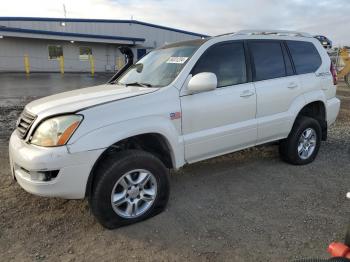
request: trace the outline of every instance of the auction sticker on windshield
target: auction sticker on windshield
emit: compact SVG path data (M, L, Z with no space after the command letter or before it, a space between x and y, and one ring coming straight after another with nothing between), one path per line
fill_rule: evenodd
M170 57L166 63L182 64L189 58L187 57Z

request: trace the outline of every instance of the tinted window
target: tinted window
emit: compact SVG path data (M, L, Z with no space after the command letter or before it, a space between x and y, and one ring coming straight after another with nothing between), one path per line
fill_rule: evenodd
M276 78L286 76L286 72L282 50L279 42L270 42L264 41L266 42L253 42L249 43L250 48L253 58L255 69L255 79L256 81Z
M321 64L321 59L315 47L312 43L308 42L296 41L287 41L287 44L289 49L295 66L296 72L298 74L302 74L314 72L318 69Z
M246 82L246 67L243 43L226 43L224 44L216 45L207 50L199 60L196 65L192 72L192 76L202 72L211 72L216 74L218 81L218 87L220 87L238 84Z

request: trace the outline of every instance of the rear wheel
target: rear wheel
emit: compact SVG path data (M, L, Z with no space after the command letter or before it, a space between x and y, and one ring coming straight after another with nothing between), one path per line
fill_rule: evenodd
M93 213L101 224L105 227L111 229L141 221L151 217L161 212L165 207L167 203L169 194L169 186L168 173L166 168L162 162L152 154L146 152L135 150L128 150L107 157L98 167L92 193L90 200L90 205Z
M314 119L309 117L301 116L296 121L288 137L280 143L280 154L283 160L289 163L296 165L302 165L307 164L311 162L316 158L320 145L321 141L322 131L320 125L318 121Z

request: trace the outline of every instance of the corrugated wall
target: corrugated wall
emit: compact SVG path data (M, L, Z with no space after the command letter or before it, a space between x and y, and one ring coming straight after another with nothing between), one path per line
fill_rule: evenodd
M6 37L0 40L0 71L5 72L24 72L24 56L28 54L31 73L32 72L60 72L60 65L58 60L50 60L48 57L48 45L60 45L63 47L64 63L64 68L66 72L90 72L91 69L89 60L79 60L79 47L82 46L91 48L95 66L95 72L101 72L108 71L109 67L113 72L118 57L124 58L117 49L118 45L89 43L78 43L80 42L71 43L66 41L44 40L17 38L10 38Z
M167 43L198 38L198 36L194 36L189 34L181 33L164 29L131 23L104 23L100 22L96 23L90 22L65 22L65 26L61 26L61 22L55 21L0 21L0 25L17 28L28 29L51 31L58 32L79 33L88 34L105 35L129 37L136 37L145 38L146 40L143 44L144 46L152 48L161 46Z
M74 38L75 42L71 44L69 36L64 37L51 35L30 34L19 32L0 32L5 37L0 40L0 72L8 71L19 72L24 72L24 55L29 55L30 69L31 72L39 71L44 72L59 72L60 68L58 60L48 60L48 45L62 45L65 63L64 68L66 72L90 72L90 65L89 61L83 61L79 60L79 46L85 46L92 48L96 72L114 71L118 57L123 60L125 60L117 49L121 44L117 44L114 42L123 43L123 41L108 42L108 40L98 39L100 43L94 42L93 37L85 38ZM140 38L144 38L145 42L138 43L132 48L137 59L137 48L143 48L149 50L156 48L168 43L199 38L200 36L157 27L134 23L98 22L74 22L66 21L63 27L60 21L4 21L4 19L0 19L0 26L25 29L83 34L113 36Z

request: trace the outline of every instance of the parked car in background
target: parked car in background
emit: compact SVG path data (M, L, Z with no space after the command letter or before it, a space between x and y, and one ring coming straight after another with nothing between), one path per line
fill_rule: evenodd
M331 49L332 47L332 41L326 37L321 35L315 35L314 37L318 40L319 40L323 47L327 49Z
M33 101L26 106L11 137L9 146L12 174L22 188L36 195L74 199L88 198L92 212L104 227L113 228L141 221L161 212L167 204L169 193L168 170L178 168L195 162L273 141L279 141L281 158L287 162L296 165L308 164L316 158L322 140L326 140L328 127L335 121L339 111L340 102L336 97L336 78L329 56L318 40L305 33L273 31L241 31L233 34L170 44L150 52L135 64L117 74L108 84L66 92Z

